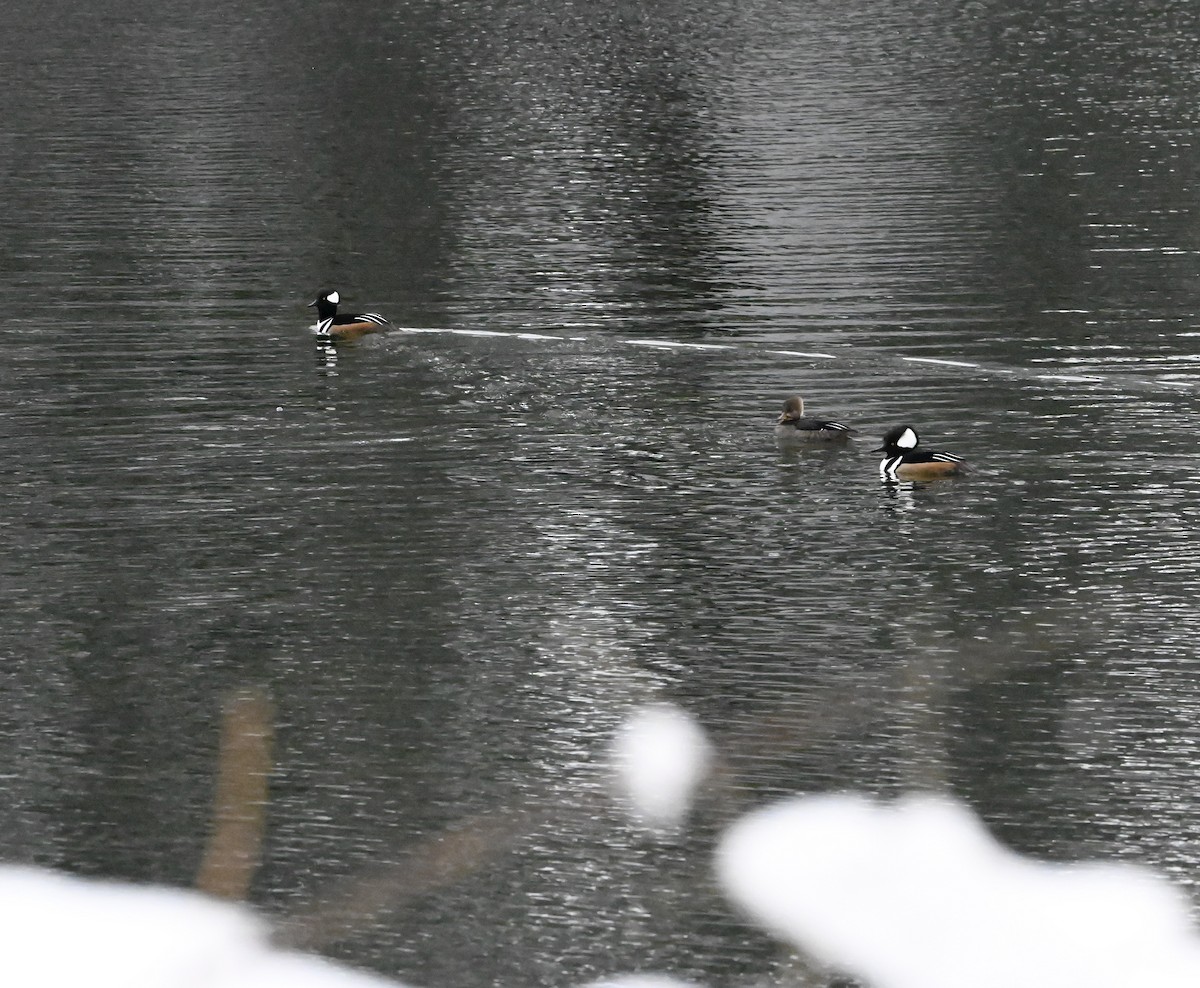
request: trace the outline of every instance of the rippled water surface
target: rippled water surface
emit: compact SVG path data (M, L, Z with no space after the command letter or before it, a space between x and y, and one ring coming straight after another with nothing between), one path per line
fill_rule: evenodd
M1200 15L1191 3L882 5L865 3L457 4L362 5L30 7L0 36L0 79L13 97L0 124L1 271L10 308L0 330L6 484L3 649L3 857L130 879L190 883L207 833L220 703L235 688L264 683L276 704L276 765L257 904L283 916L478 815L534 807L511 850L322 944L334 954L422 986L565 985L624 970L669 970L716 986L776 973L782 953L731 915L708 879L712 837L737 809L793 790L950 788L1014 846L1040 856L1137 858L1195 885L1197 576L1197 149ZM632 704L677 701L704 722L730 765L725 791L704 798L686 835L658 843L631 829L605 795L604 746ZM971 477L925 486L880 484L875 440L900 421L975 465ZM305 302L335 285L353 308L383 311L398 328L327 355L314 351ZM779 448L771 426L792 392L863 433L843 450Z

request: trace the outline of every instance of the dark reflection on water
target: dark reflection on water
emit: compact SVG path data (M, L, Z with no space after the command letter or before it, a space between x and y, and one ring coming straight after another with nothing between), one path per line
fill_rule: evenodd
M454 886L401 905L332 950L420 985L567 984L619 970L664 968L714 984L773 969L774 949L725 912L707 877L712 834L735 811L779 792L951 786L1015 846L1044 856L1141 858L1193 883L1194 648L1197 565L1194 383L1196 12L1186 4L884 10L846 3L761 3L693 6L427 4L244 10L227 5L19 11L0 43L0 79L15 98L0 127L9 318L0 328L6 486L4 588L4 856L134 879L190 882L206 830L220 698L245 682L268 683L278 705L278 763L257 902L281 914L467 816L514 804L562 807L509 855ZM701 804L692 832L664 845L632 832L605 798L604 745L630 705L654 697L677 700L704 720L732 766L733 788ZM967 479L922 487L878 483L876 437L901 420L978 467ZM399 326L502 334L394 333L314 356L303 303L335 284L354 309L380 309ZM844 450L779 450L771 431L781 401L793 392L864 433Z

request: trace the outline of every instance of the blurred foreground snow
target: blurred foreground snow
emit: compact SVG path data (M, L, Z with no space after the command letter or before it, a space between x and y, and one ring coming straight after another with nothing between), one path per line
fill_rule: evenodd
M1021 857L997 843L968 808L950 799L914 795L886 805L854 794L797 798L748 814L730 828L717 851L717 874L728 896L765 927L832 968L859 977L874 988L1195 988L1200 985L1200 942L1191 923L1187 901L1172 885L1143 868L1121 864L1049 864Z
M762 926L833 970L852 975L873 988L1200 988L1200 944L1183 894L1146 869L1124 864L1049 864L1022 857L1001 846L967 807L949 798L913 795L888 803L846 794L796 798L749 813L728 828L716 852L716 874L728 898ZM0 967L4 984L29 988L402 988L398 982L356 972L317 957L274 948L267 924L248 909L188 891L80 879L30 868L0 866ZM664 831L681 827L713 760L712 747L696 721L676 708L658 704L636 711L614 740L615 781L640 822ZM668 976L647 973L608 978L591 988L690 988Z
M81 879L31 868L0 867L0 958L4 984L22 988L342 988L399 988L399 983L353 971L317 957L274 949L269 943L267 925L245 909L189 891Z
M0 866L0 984L17 988L405 988L398 982L354 971L318 957L275 949L270 945L267 925L248 910L191 891L82 879L33 868ZM695 988L692 984L656 974L631 974L596 982L592 988Z
M648 828L661 831L672 831L682 826L688 814L695 791L707 774L712 760L712 749L706 735L695 719L679 708L668 704L653 704L640 707L622 724L613 741L612 754L618 791L635 820Z

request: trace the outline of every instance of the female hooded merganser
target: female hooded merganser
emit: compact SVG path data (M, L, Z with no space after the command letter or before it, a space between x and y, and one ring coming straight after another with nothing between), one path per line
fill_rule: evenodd
M377 313L337 314L340 297L336 289L320 294L308 307L317 307L318 321L313 328L314 334L321 340L341 341L354 339L365 334L378 332L389 325L388 320Z
M804 401L798 396L793 396L784 403L783 410L778 419L775 431L776 437L781 440L792 441L844 441L858 432L838 422L804 416Z
M919 438L913 427L905 425L890 429L883 437L883 445L873 452L883 452L885 457L880 464L880 475L883 480L924 480L967 473L965 464L961 458L953 454L938 451L918 450Z

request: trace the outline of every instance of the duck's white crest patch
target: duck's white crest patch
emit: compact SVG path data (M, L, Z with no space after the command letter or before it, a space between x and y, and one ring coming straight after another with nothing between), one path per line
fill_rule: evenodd
M914 449L918 444L918 438L916 433L910 428L906 428L895 443L897 447L905 449Z
M340 297L338 291L334 291L329 293L326 297L327 301L335 305L340 304Z

